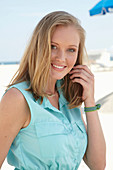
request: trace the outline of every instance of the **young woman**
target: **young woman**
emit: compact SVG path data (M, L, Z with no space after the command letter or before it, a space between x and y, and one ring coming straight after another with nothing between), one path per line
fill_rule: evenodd
M83 65L84 54L85 50L85 32L76 18L67 12L57 11L58 12L53 12L45 16L38 24L35 29L29 45L26 50L21 62L18 70L2 99L0 105L0 165L1 167L6 155L9 164L14 166L16 169L20 170L24 169L29 170L33 169L42 170L48 169L53 170L57 169L62 170L70 170L74 169L77 170L82 159L83 158L88 167L93 170L105 170L106 149L105 142L97 112L98 106L95 106L94 93L94 77L93 75L86 65ZM82 102L84 102L86 114L87 125L85 125L80 108Z

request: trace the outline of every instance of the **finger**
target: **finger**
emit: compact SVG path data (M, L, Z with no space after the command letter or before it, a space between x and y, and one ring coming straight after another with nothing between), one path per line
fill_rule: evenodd
M75 69L75 71L74 69L72 73L71 71L72 76L71 74L70 79L79 78L81 78L87 82L90 83L90 81L94 81L94 76L93 76L84 70L82 69Z
M73 84L75 82L81 84L83 88L84 87L87 86L87 82L82 79L78 78L76 78L72 80Z
M89 74L93 76L93 74L90 70L86 65L76 65L78 66L74 66L72 71L75 69L82 69L89 73Z
M90 74L86 71L82 69L74 69L73 72L72 70L70 74L73 74L69 77L72 78L74 78L74 75L77 76L81 77L84 76L87 78L91 78L91 74Z
M91 81L91 77L90 79L91 75L89 78L88 74L87 76L86 73L84 74L80 72L77 72L70 76L70 79L74 79L78 78L83 80L89 83Z

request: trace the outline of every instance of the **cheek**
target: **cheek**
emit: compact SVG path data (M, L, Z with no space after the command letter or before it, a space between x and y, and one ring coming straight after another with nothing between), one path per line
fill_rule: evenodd
M77 56L73 56L75 57L72 57L69 59L68 60L69 67L73 67L75 64L77 60Z
M51 60L53 57L54 59L57 54L57 51L56 50L52 50L51 53Z

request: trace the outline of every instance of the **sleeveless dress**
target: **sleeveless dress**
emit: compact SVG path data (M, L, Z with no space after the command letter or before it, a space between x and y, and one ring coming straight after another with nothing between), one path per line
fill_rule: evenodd
M77 170L84 155L86 150L87 144L87 136L85 128L83 122L81 118L80 108L78 107L73 109L69 109L67 100L65 99L61 90L59 90L59 110L51 105L48 99L45 97L42 104L39 103L39 100L36 101L31 92L24 90L29 87L29 82L23 82L12 86L9 88L16 88L22 93L26 100L30 109L31 116L31 120L29 124L26 128L21 129L18 134L15 138L11 146L7 156L7 160L9 164L15 167L15 170Z

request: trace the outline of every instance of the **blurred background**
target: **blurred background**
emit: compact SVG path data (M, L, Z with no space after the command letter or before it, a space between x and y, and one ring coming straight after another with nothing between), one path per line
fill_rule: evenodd
M100 0L81 0L77 1L73 0L56 0L58 1L50 0L5 0L1 0L0 3L0 100L6 87L14 74L18 68L19 64L24 52L26 46L31 37L33 31L39 20L49 12L62 10L70 13L77 17L86 31L86 49L88 54L90 67L95 77L95 99L97 103L101 103L102 106L99 112L99 115L107 145L107 161L106 170L113 170L113 144L112 146L113 137L111 134L113 127L113 13L108 13L104 15L98 15L90 16L89 10L97 4ZM2 170L10 170L15 169L8 165L6 159L1 169ZM88 167L82 162L78 170L88 170Z

